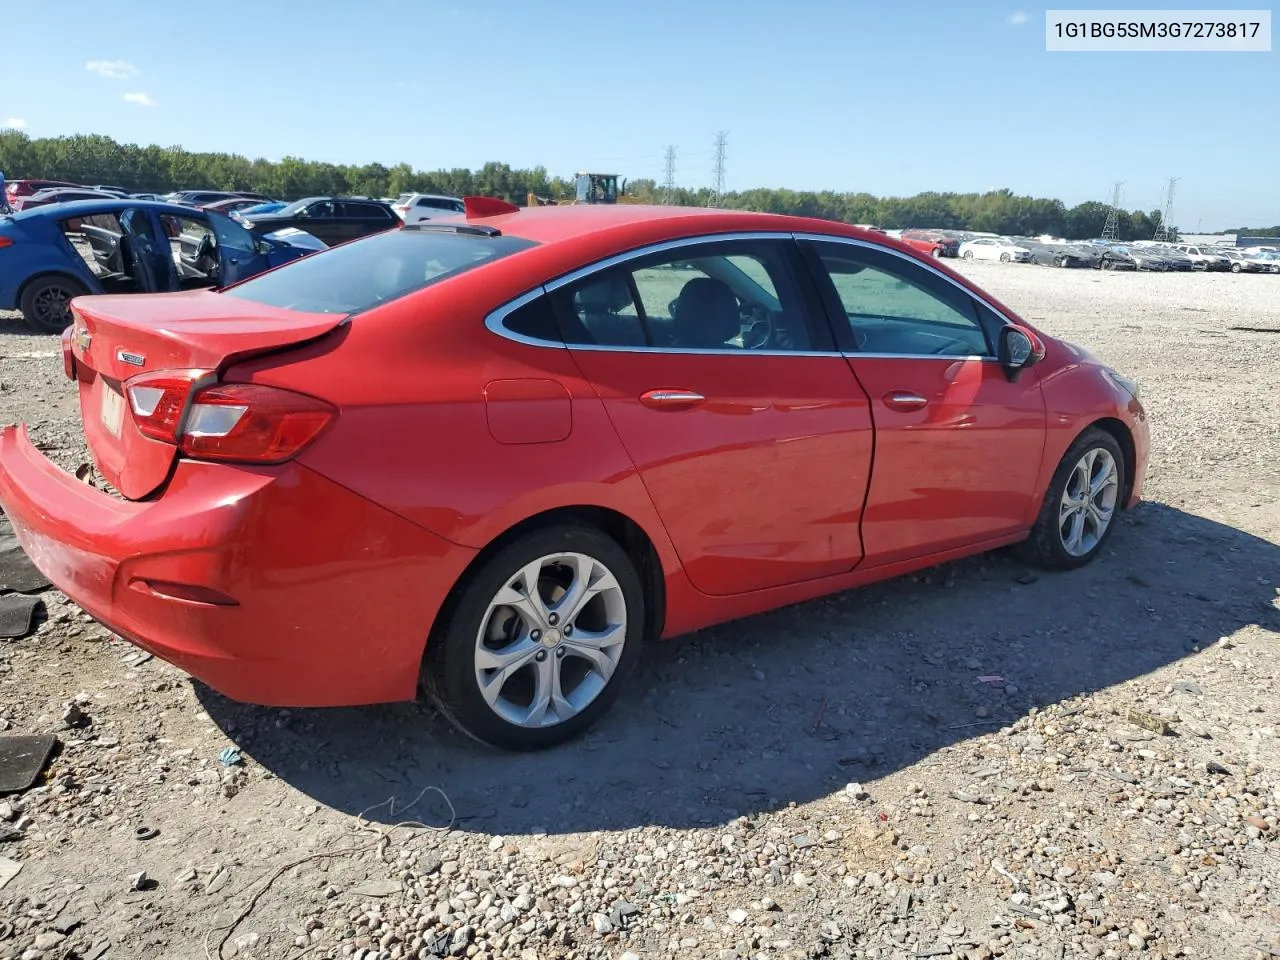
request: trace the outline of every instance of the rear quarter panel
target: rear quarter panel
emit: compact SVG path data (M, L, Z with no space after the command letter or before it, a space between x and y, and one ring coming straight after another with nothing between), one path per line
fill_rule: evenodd
M592 386L583 379L567 348L523 345L495 335L483 326L487 311L508 299L500 284L478 286L465 275L353 319L338 348L330 341L232 367L226 378L273 384L324 398L340 407L338 422L299 458L304 465L445 539L479 549L525 519L548 510L575 505L597 506L620 512L645 529L667 571L679 566L653 507ZM569 405L567 437L544 442L503 442L491 428L485 389L498 380L559 383Z

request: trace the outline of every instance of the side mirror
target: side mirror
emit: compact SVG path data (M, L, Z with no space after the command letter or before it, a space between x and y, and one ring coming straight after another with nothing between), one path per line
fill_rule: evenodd
M1045 357L1045 346L1038 336L1026 328L1014 325L1005 325L1000 332L998 350L998 359L1009 381L1016 382L1024 370L1040 362Z
M271 252L273 248L272 244L267 240L260 238L255 238L255 249L258 254L267 254Z

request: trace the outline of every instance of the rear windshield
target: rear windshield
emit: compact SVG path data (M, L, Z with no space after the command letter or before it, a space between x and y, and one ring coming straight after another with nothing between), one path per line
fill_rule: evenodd
M404 229L393 230L309 256L225 290L225 295L269 306L305 312L350 314L365 311L471 269L536 245L531 241L510 236L486 237L477 235Z

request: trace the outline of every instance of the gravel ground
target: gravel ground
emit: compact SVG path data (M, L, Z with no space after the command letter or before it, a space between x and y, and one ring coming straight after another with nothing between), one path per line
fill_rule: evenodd
M113 638L51 590L47 619L35 636L0 644L0 729L57 732L64 743L44 786L0 801L0 853L23 868L0 892L0 960L54 958L512 958L1121 957L1280 957L1280 742L1277 738L1280 553L1280 335L1232 327L1280 328L1280 278L1220 275L1129 275L977 263L960 268L1048 331L1079 342L1143 384L1155 432L1147 503L1126 517L1099 561L1077 573L1037 576L1003 553L731 624L655 648L616 709L588 738L541 756L509 756L477 748L420 705L325 711L264 710L231 703ZM0 319L0 420L31 419L49 453L71 468L83 460L74 403L61 376L56 341ZM218 753L234 745L243 761L223 767ZM62 722L72 701L84 720Z

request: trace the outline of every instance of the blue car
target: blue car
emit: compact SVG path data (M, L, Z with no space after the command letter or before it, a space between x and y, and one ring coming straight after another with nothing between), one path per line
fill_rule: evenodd
M234 215L238 220L248 216L274 213L282 209L289 204L285 202L273 201L271 202L261 203L251 207L235 211Z
M86 294L153 293L227 286L325 247L308 234L255 236L230 217L173 204L124 198L69 202L0 216L0 310L20 309L27 323L39 332L60 333L71 321L70 300Z

